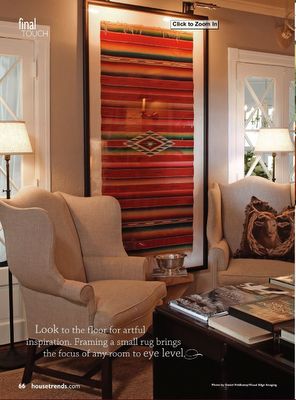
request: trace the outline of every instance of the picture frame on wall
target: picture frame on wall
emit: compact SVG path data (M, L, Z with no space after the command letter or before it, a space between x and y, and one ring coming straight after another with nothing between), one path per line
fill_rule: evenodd
M85 196L106 195L117 197L122 211L122 230L124 247L129 255L146 256L168 253L186 253L185 267L189 270L207 268L207 244L205 230L207 211L207 175L208 155L207 132L207 69L208 65L207 30L170 30L170 20L208 19L199 16L132 5L98 0L84 0L84 84L85 130Z

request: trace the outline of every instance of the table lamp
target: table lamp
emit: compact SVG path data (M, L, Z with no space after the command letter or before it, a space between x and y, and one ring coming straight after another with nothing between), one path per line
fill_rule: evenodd
M272 153L273 160L272 165L272 180L274 183L276 179L275 174L275 160L277 153L284 152L294 152L294 147L290 137L288 129L280 128L263 128L265 129L260 129L254 151L261 153Z
M6 192L6 199L10 199L11 190L10 189L10 177L9 164L11 155L20 155L32 153L32 148L26 126L24 121L0 121L0 155L5 155L6 167L6 189L3 189L3 192ZM25 364L25 356L16 350L14 340L14 323L13 300L13 285L11 272L8 270L9 305L10 335L10 344L8 352L0 354L0 368L9 369L19 368Z

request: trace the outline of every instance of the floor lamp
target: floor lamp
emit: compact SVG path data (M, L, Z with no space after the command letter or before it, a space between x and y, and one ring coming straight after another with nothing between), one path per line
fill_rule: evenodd
M276 180L276 167L275 162L277 153L290 152L294 152L294 147L290 137L289 130L281 128L263 128L265 129L260 129L254 151L257 153L272 153L273 162L272 163L272 181L275 182Z
M0 121L0 155L4 155L6 163L6 189L2 190L6 193L6 198L10 199L11 190L10 189L10 159L11 155L20 155L32 153L32 149L26 127L24 121ZM24 365L26 356L18 351L15 347L14 336L14 322L13 299L13 284L11 271L8 269L8 280L9 302L9 317L10 339L9 350L0 354L0 368L7 369L13 369L18 368Z

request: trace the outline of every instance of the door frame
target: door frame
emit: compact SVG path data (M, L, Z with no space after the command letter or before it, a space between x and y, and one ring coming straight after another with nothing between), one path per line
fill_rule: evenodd
M278 66L290 68L294 68L294 57L292 56L283 55L253 51L245 50L234 48L228 48L228 183L232 183L242 178L239 172L241 169L241 161L238 156L239 152L239 147L240 141L237 135L237 94L238 90L237 79L237 71L238 63L244 63L261 64L269 66Z
M48 190L51 190L50 133L50 27L43 25L37 25L37 29L35 36L33 33L29 36L23 34L23 31L19 29L19 24L14 22L0 21L0 37L9 39L28 40L33 41L34 49L34 62L32 67L35 81L34 94L34 105L35 110L34 114L35 148L35 164L37 181L36 185Z
M19 27L18 23L4 21L0 21L0 38L11 39L24 40L33 42L33 63L32 67L34 82L33 99L34 97L34 117L32 123L34 131L35 145L35 169L36 185L44 189L51 190L50 129L50 27L38 24L36 33L29 36L23 34ZM0 272L0 344L6 343L6 338L9 338L9 320L5 317L1 319L1 315L6 315L8 311L8 267L1 267ZM14 314L15 340L17 342L25 339L27 335L26 330L26 318L18 281L13 276Z

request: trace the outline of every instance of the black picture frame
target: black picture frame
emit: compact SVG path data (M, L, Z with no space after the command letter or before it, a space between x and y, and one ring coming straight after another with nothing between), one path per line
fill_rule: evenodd
M83 75L84 117L84 192L85 196L91 196L91 165L90 158L91 154L90 139L90 115L91 111L90 98L90 82L91 78L90 74L89 29L89 7L94 6L100 8L109 8L117 10L127 10L176 18L197 20L208 19L207 17L184 13L140 6L107 1L103 0L84 0L83 7ZM198 228L202 235L202 245L198 252L202 252L201 261L196 265L192 265L187 268L189 272L208 268L208 244L206 234L206 227L208 208L208 202L207 198L208 188L208 31L204 30L202 34L203 49L202 53L203 57L203 109L202 114L203 128L202 153L203 157L202 166L203 177L202 188L202 216L198 222Z

